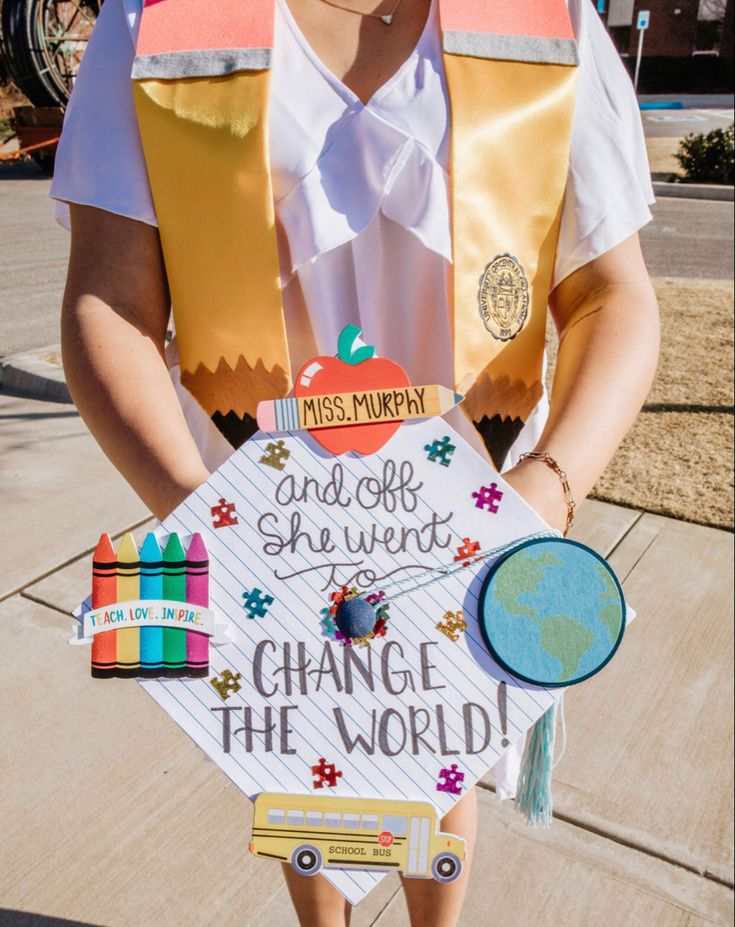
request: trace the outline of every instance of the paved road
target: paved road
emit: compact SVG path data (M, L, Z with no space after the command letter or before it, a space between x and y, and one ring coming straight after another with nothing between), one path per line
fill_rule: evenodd
M652 209L655 220L642 230L641 237L644 253L650 274L657 276L733 279L733 203L667 198L661 197Z
M21 167L0 166L0 208L4 240L0 252L0 356L24 350L46 346L59 341L58 318L68 256L69 235L52 221L52 203L48 197L49 180L32 163Z
M642 111L641 115L646 137L669 137L680 138L691 132L696 133L706 133L716 128L725 128L733 122L733 109L687 109L683 110L650 110Z
M12 168L0 167L0 211L3 217L5 247L0 248L0 356L41 347L58 342L58 317L68 253L68 234L52 221L52 205L47 196L50 181L31 165ZM733 204L725 203L661 198L653 208L654 222L642 231L642 239L650 273L655 276L689 276L701 278L733 278Z

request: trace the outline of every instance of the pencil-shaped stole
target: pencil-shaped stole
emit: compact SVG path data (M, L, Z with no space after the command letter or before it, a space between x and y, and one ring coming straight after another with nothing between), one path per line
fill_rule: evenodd
M186 555L186 603L209 607L209 564L207 551L201 535L197 532L193 536ZM189 677L207 676L209 671L209 638L206 634L186 630L186 657Z
M140 552L141 569L140 576L140 599L145 600L163 600L163 566L161 549L154 533L150 531L146 536ZM163 674L163 628L158 626L140 627L140 675L146 677L155 677Z
M118 601L117 592L117 559L109 534L103 532L93 554L93 567L91 605L93 610L107 605L111 605ZM117 631L112 630L94 635L92 643L91 662L91 676L98 678L107 678L116 675Z
M171 533L163 553L163 598L170 601L186 602L186 572L185 553L177 533ZM164 627L163 632L163 675L180 676L185 674L187 656L186 629Z
M124 536L117 551L118 570L117 597L119 602L132 602L140 599L140 563L138 549L132 534L128 532ZM121 628L117 632L117 676L138 676L140 666L140 643L139 628Z

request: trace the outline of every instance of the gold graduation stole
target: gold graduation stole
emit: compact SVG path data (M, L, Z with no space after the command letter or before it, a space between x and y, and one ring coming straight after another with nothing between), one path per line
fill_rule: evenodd
M257 402L286 396L292 386L281 293L268 151L267 118L275 0L145 0L132 75L134 99L169 281L183 383L236 448L254 432ZM439 0L445 70L450 94L453 258L452 319L455 382L465 393L464 410L478 428L498 468L540 397L546 315L567 174L574 102L577 50L565 0Z

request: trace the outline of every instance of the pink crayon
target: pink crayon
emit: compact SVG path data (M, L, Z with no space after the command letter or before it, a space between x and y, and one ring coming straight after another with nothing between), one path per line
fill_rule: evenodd
M208 553L201 535L197 532L193 536L186 554L186 603L209 607L209 568ZM199 677L207 676L209 671L209 636L199 632L186 630L186 653L187 675Z

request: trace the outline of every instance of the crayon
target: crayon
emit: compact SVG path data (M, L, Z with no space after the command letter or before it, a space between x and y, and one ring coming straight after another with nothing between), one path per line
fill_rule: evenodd
M186 599L187 603L209 607L209 564L207 551L201 535L197 532L193 536L186 554ZM186 630L186 657L189 676L207 676L209 671L209 638L206 634Z
M132 534L128 532L124 535L117 552L118 569L117 596L119 602L136 601L140 596L140 563L138 549ZM116 675L126 677L138 676L140 666L140 649L139 628L122 628L117 631L116 661L117 665Z
M378 389L323 395L315 395L258 402L256 414L258 427L265 432L285 431L350 426L409 420L443 415L464 399L462 395L440 385L429 385Z
M150 531L146 536L140 552L141 569L140 578L140 599L159 600L163 598L163 570L162 555L158 541L154 533ZM163 667L163 628L154 626L140 628L140 675L146 677L154 677L162 675Z
M109 534L103 532L93 554L93 568L91 605L94 609L117 602L117 559ZM116 629L97 634L93 637L91 653L91 675L96 678L108 678L115 675L116 665Z
M163 598L167 600L186 602L186 576L185 553L178 534L174 532L170 534L163 553ZM187 653L186 640L186 631L181 628L171 628L163 627L163 676L180 676L185 674Z

